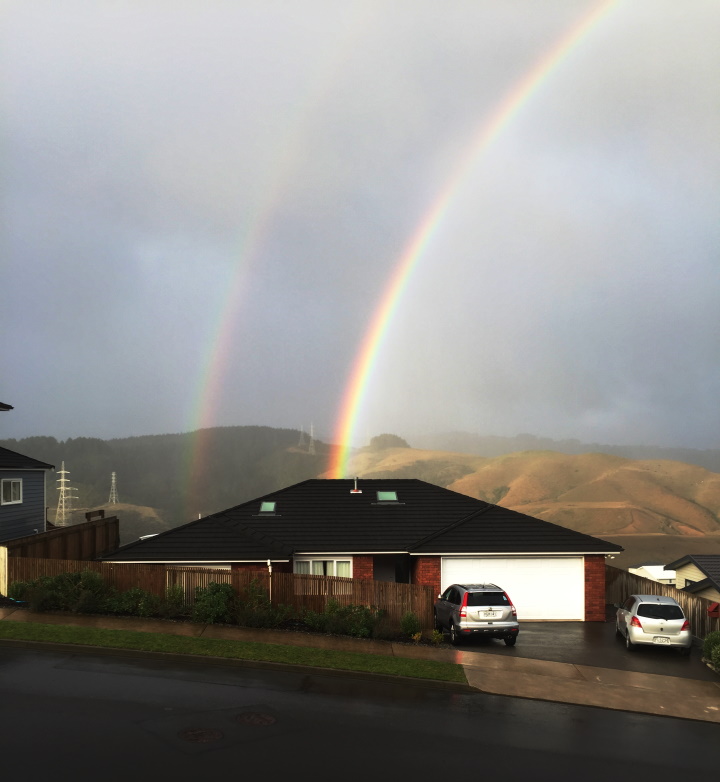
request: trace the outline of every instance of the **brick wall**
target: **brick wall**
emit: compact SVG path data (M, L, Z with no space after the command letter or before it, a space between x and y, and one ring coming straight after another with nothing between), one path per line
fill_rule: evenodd
M374 580L374 570L373 555L355 555L353 558L353 566L352 568L353 578L363 580Z
M605 559L604 555L584 555L585 604L585 621L597 621L604 622L606 618Z
M411 559L411 583L415 584L419 584L432 587L436 595L440 592L441 580L441 561L440 557L426 557L418 556Z

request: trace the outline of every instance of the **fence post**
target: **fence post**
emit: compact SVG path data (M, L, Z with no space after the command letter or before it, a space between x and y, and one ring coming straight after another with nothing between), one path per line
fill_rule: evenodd
M4 546L0 546L0 594L6 596L7 596L8 584L8 549Z

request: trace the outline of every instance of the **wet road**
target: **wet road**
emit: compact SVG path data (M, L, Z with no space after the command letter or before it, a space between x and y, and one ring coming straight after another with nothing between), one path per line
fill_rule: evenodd
M710 724L418 686L395 681L381 682L342 676L266 671L224 664L162 662L105 655L40 652L0 647L0 746L5 779L37 780L66 775L76 780L117 778L195 780L218 774L266 779L339 777L344 780L435 778L488 771L507 779L603 780L636 776L660 781L716 772L720 727Z
M491 639L475 639L461 646L462 651L498 654L583 665L717 682L718 676L701 662L701 648L694 647L689 657L682 656L675 650L661 647L639 646L634 652L628 652L622 640L615 635L614 619L605 623L587 622L521 622L518 640L515 647L506 647L502 641Z

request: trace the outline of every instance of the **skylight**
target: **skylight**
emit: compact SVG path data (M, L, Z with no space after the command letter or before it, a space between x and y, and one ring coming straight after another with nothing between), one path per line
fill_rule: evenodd
M260 512L263 513L274 513L276 508L276 501L261 501Z
M377 502L398 502L397 491L377 491Z

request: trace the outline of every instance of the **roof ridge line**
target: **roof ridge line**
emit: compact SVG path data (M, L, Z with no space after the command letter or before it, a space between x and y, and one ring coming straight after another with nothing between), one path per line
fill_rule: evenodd
M489 503L486 503L485 507L473 511L467 515L440 530L430 534L415 542L408 550L409 552L412 548L416 548L430 541L436 537L445 533L464 523L472 517L486 512L491 508L496 506ZM478 500L479 502L483 502L482 500Z

